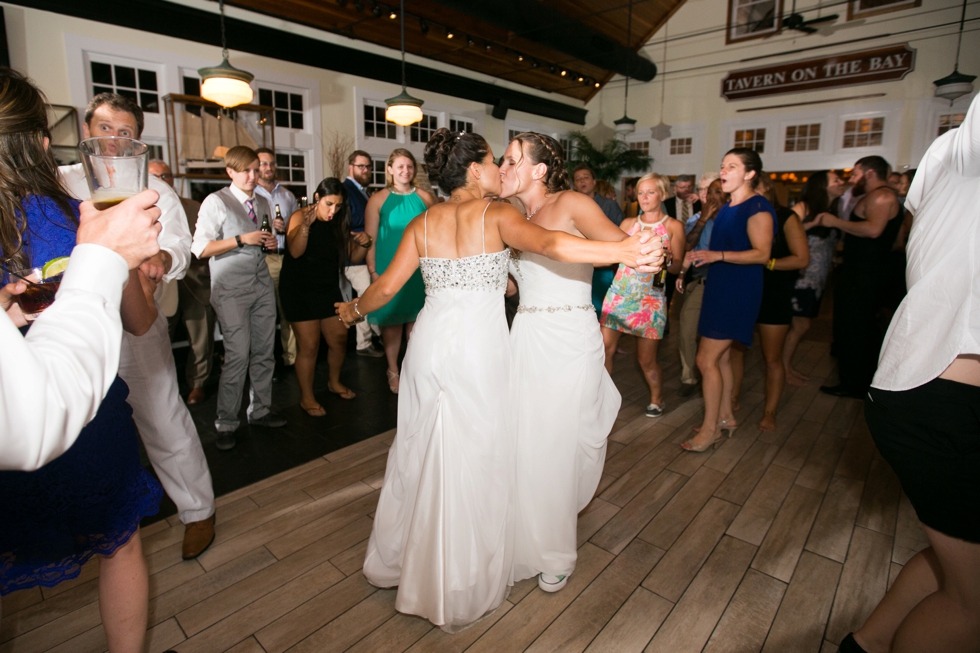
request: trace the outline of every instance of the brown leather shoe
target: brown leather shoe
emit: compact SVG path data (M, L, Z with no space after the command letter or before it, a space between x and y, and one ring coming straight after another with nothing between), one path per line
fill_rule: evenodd
M182 549L182 555L183 559L187 560L195 558L205 551L213 541L215 537L214 522L214 514L205 520L190 523L185 525L185 531Z
M206 393L204 388L192 388L187 397L186 403L189 405L197 404L203 401L206 397Z

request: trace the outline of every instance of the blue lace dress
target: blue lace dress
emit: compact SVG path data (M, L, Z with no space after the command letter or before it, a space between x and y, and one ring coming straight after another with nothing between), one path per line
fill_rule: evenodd
M117 376L94 419L82 431L76 442L64 455L35 472L0 471L0 596L36 586L51 587L78 576L83 565L94 555L110 555L129 540L138 528L141 518L157 513L162 493L160 486L142 467L139 456L137 434L127 402L128 388ZM42 265L52 258L69 255L75 243L75 227L52 200L34 197L25 202L28 225L26 245L32 265Z

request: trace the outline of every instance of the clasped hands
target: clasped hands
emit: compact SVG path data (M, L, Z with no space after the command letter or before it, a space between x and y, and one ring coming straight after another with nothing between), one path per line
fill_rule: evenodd
M635 268L639 273L657 273L661 271L665 258L662 238L647 232L641 232L632 236L623 242L627 247L627 255L623 262L629 267Z

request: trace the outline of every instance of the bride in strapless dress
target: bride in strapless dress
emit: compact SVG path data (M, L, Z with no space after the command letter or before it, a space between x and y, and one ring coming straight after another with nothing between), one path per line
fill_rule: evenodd
M512 258L511 271L520 289L520 305L511 330L512 365L511 372L517 428L514 582L537 575L540 588L550 592L561 590L575 566L577 555L577 514L591 501L602 474L608 437L619 410L622 398L604 366L604 350L599 324L591 299L592 265L553 261L524 250ZM610 221L592 198L570 190L561 147L553 138L535 133L523 133L508 145L501 167L503 197L517 197L527 209L527 220L542 227L602 241L619 242L627 235Z
M395 606L398 611L421 616L453 633L499 607L512 584L515 434L510 395L511 355L503 303L510 246L568 261L625 262L635 265L643 249L638 238L622 243L596 243L532 225L511 205L484 199L500 193L500 174L488 145L480 135L452 133L443 128L437 131L424 150L429 176L452 196L448 202L434 206L409 224L392 263L358 300L337 306L342 319L349 325L388 302L419 267L427 294L404 359L398 402L397 434L391 448L363 569L367 581L381 588L398 587Z

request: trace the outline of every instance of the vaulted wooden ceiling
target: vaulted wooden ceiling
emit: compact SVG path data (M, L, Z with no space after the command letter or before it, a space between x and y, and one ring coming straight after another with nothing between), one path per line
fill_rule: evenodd
M406 52L540 89L587 101L617 72L643 69L648 80L655 68L620 47L637 52L684 1L681 0L497 0L491 6L479 0L405 0L405 28ZM400 46L400 19L398 1L352 0L229 0L227 4L398 50ZM630 7L632 7L631 37L626 41Z

